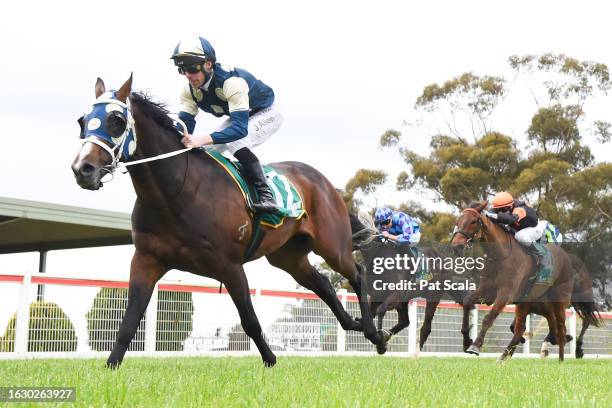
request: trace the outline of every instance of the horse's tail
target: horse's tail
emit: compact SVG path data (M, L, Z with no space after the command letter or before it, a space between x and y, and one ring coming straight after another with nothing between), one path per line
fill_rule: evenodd
M372 241L377 233L377 230L373 226L373 222L369 226L370 222L365 215L363 218L362 218L355 214L349 212L349 216L351 228L352 236L352 241L353 249L355 250L359 249L368 244Z
M593 291L593 285L592 278L586 266L581 259L574 255L570 254L571 259L574 272L574 284L571 299L571 304L574 308L582 320L597 327L601 327L603 324L599 310L594 300Z
M357 215L349 212L349 216L352 234L354 235L359 232L367 228L361 221Z
M603 324L603 320L601 318L600 313L595 302L572 302L572 305L582 320L587 321L591 325L593 325L600 328Z

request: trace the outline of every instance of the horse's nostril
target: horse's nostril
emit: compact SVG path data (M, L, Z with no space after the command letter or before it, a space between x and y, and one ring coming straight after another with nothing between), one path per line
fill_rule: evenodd
M95 168L93 165L86 163L82 165L79 171L81 175L86 177L90 176L94 173L95 169Z

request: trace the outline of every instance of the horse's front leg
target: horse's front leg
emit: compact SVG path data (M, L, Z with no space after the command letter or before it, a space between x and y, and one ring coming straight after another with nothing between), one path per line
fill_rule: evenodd
M223 278L223 282L237 309L241 320L241 324L246 334L253 340L259 351L265 366L270 368L276 364L276 357L270 349L263 336L262 329L259 322L252 304L248 282L242 265L236 264L224 269L225 273Z
M484 317L479 334L471 346L469 346L466 352L472 354L479 355L482 346L487 332L497 317L506 306L510 299L510 295L505 291L503 292L498 292L497 296L494 303L491 311ZM465 305L464 307L464 319L465 317Z
M152 256L142 254L137 250L132 258L129 285L127 307L117 335L115 344L107 361L107 367L112 368L118 368L137 330L140 321L146 309L157 281L167 272L167 268Z
M466 353L468 349L472 344L472 340L470 337L470 328L471 330L470 319L471 311L475 308L474 303L480 298L483 292L482 287L478 287L475 291L468 295L463 299L463 311L462 326L461 331L463 338L463 349Z
M505 361L512 357L518 344L523 340L523 335L525 331L526 327L526 318L528 314L528 305L518 303L516 307L515 318L513 324L513 337L511 341L500 357L498 359L499 363Z
M428 298L426 302L426 307L424 319L423 324L421 328L420 335L419 349L422 350L431 332L431 327L433 318L440 300L440 296L435 296L435 298L430 300Z

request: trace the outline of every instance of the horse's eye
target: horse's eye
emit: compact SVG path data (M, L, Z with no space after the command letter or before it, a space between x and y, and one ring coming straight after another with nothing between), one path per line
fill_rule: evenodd
M476 220L475 220L471 221L472 226L474 224L476 224Z
M112 111L106 119L106 123L109 134L113 137L118 137L122 135L126 129L127 121L124 115L117 111Z

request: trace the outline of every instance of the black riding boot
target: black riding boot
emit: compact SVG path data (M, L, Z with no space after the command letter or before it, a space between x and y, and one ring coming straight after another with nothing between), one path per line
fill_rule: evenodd
M534 260L534 264L536 268L540 266L544 255L540 250L535 244L533 241L529 246L525 247L527 251L528 254L532 256Z
M275 201L271 190L267 182L262 166L256 156L247 148L243 148L234 153L234 155L243 166L244 175L247 180L254 188L259 201L253 204L253 209L258 212L268 212L272 213L277 212L280 210Z

